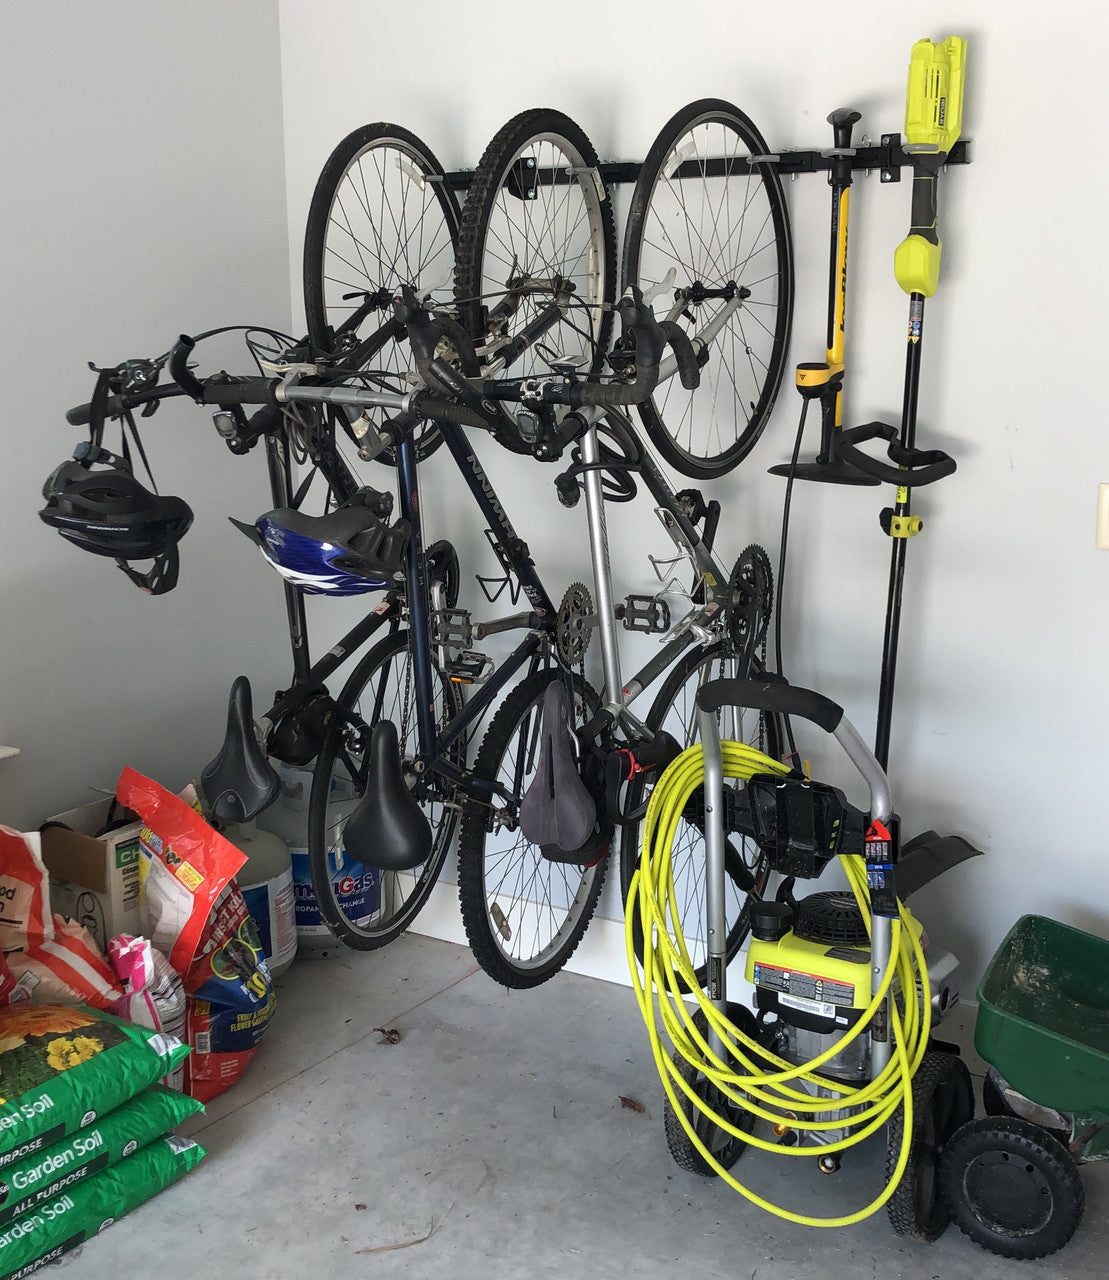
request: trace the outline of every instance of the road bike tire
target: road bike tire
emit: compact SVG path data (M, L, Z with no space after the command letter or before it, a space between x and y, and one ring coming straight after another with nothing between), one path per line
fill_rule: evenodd
M432 826L433 848L426 862L408 872L376 872L353 863L345 880L336 885L336 851L341 850L343 825L365 792L370 729L383 718L393 720L397 727L402 761L411 760L416 743L415 699L407 632L398 630L377 643L358 663L338 697L325 739L316 760L309 809L308 840L312 883L321 916L338 940L357 950L371 950L387 945L412 923L433 889L450 847L458 815L437 793L420 803ZM441 727L462 708L457 687L433 670L436 686L435 720ZM366 875L376 878L378 901L376 911L369 911L362 896L341 892L361 887L374 894Z
M544 670L527 675L507 696L490 723L472 770L477 778L500 781L513 797L508 805L468 801L463 810L458 857L458 887L464 927L474 956L493 980L508 988L531 988L548 980L562 969L578 945L594 913L606 873L608 852L589 867L550 861L523 834L516 822L519 803L536 769L544 692L552 680L564 678L560 671ZM587 707L590 714L600 705L595 690L575 679L577 711Z
M314 190L306 227L303 260L303 280L308 336L313 348L331 358L339 370L381 369L401 389L410 370L410 352L402 326L393 317L392 298L402 284L441 307L451 303L460 214L456 196L444 179L444 169L420 138L398 126L381 121L354 130L338 144L324 166ZM418 457L428 456L441 440L434 424L426 424L416 435ZM373 305L364 317L354 321L356 309L373 298ZM382 461L395 463L393 450L378 455Z
M615 223L610 195L601 176L596 151L582 130L569 118L556 110L537 108L518 114L495 135L475 169L462 213L455 286L459 320L480 348L515 338L553 299L561 281L573 287L565 317L511 363L506 373L517 376L549 372L553 355L581 361L582 372L599 373L611 338L616 267Z
M792 324L794 277L790 226L781 182L773 163L759 163L748 174L746 158L767 155L769 148L752 121L741 110L722 100L706 99L688 104L666 123L644 161L632 197L623 248L621 291L634 284L646 290L675 276L654 304L656 316L671 319L693 336L727 303L725 298L703 296L703 291L746 290L747 296L709 345L698 390L691 392L669 378L639 410L649 436L664 458L682 474L702 480L729 473L754 447L769 419L783 377Z
M689 650L670 670L644 721L655 733L666 728L683 748L700 740L696 699L698 687L706 680L728 675L732 650L727 641L721 641L709 648ZM704 834L699 820L692 817L680 821L671 854L677 901L681 905L679 919L700 988L704 989L706 978L705 902L706 870ZM771 875L768 858L752 839L729 833L725 853L726 881L727 959L734 959L749 932L752 894L762 896ZM726 709L722 736L752 743L777 760L782 756L782 733L777 717ZM637 822L622 828L620 861L621 895L625 903L640 861L641 823ZM630 812L645 804L650 789L644 774L634 776L627 788L626 805ZM633 904L633 937L637 955L643 956L643 933L639 915ZM752 678L761 674L761 664L755 663Z

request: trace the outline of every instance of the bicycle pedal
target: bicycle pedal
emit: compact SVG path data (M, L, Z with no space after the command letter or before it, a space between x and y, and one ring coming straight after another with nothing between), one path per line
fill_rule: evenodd
M446 674L451 681L461 684L481 684L493 670L495 664L493 659L478 651L468 650L460 653L446 666Z
M671 617L669 607L665 601L657 597L628 595L619 610L624 628L630 631L649 633L664 633L670 629Z

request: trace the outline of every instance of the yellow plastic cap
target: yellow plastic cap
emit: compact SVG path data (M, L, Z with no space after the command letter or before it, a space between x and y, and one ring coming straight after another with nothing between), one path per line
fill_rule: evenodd
M918 235L910 235L896 248L894 265L895 277L900 287L908 294L918 293L926 297L932 297L938 288L942 242L932 243Z

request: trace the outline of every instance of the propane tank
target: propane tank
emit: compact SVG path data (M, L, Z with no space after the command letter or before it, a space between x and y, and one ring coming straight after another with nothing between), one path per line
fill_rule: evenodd
M321 916L312 881L308 847L308 811L313 771L279 765L281 788L278 797L259 817L259 825L281 837L287 844L291 858L296 929L299 952L302 956L323 958L346 948L334 936ZM352 862L340 848L331 852L331 877L336 897L348 919L369 920L380 908L380 871ZM333 783L333 798L328 804L327 827L335 830L356 802Z
M248 909L258 928L267 964L273 977L278 977L288 969L297 953L298 941L295 923L293 874L289 849L283 839L251 822L223 826L221 834L247 856L247 861L235 877Z

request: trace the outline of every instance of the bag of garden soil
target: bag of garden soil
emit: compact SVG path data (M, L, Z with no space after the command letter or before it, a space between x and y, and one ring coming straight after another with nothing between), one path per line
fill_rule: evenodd
M181 1178L205 1156L205 1150L193 1141L172 1136L158 1139L118 1162L11 1222L0 1226L0 1280L17 1280L58 1259Z
M27 1002L0 1008L0 1170L90 1125L174 1070L190 1051L177 1038L131 1024L88 1006L33 1005Z
M25 1214L118 1162L158 1138L166 1135L178 1124L204 1108L201 1103L180 1093L156 1085L88 1127L0 1171L0 1226Z

